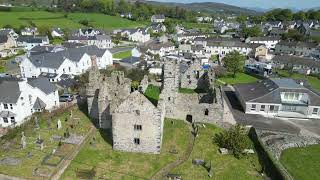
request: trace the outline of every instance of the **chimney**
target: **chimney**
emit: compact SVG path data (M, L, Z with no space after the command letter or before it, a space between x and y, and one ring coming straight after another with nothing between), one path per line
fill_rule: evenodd
M92 56L91 57L91 61L92 67L97 67L97 63L96 56L94 55Z

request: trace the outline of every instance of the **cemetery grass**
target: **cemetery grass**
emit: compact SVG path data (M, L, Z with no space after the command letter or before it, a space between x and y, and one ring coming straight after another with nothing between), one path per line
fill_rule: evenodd
M28 179L44 179L32 175L32 171L36 168L43 169L47 169L52 172L55 167L46 166L42 164L44 157L51 154L53 149L57 149L55 155L60 156L64 156L71 152L75 149L73 145L66 144L62 144L61 148L58 148L58 141L51 141L51 137L54 135L58 135L63 137L63 135L67 127L69 127L69 132L79 135L85 136L92 124L85 114L84 114L77 108L73 106L73 117L77 117L81 119L81 124L75 126L72 130L67 124L71 123L71 119L65 122L65 118L69 116L71 110L63 111L53 118L53 122L51 124L52 129L50 130L47 129L47 121L50 117L47 113L43 114L38 114L38 119L40 127L40 130L33 129L35 126L31 119L25 125L24 131L26 138L27 144L26 149L21 149L21 132L13 134L13 138L6 138L2 137L0 147L0 159L7 157L14 158L21 160L21 164L16 166L2 165L0 163L0 173L12 176L20 177ZM44 148L41 152L40 147L38 147L34 143L38 136L40 131L41 139L44 139ZM62 127L59 131L56 126L59 118L62 123ZM5 144L11 141L11 144L7 150L5 148ZM32 157L27 157L28 152L31 152ZM55 156L54 156L51 160L57 161Z
M63 175L61 179L79 179L80 172L88 172L85 174L90 175L90 170L95 169L96 173L95 178L112 179L150 179L152 175L166 165L176 160L183 155L187 147L189 138L189 130L187 126L183 121L177 120L171 120L175 123L173 125L170 120L166 118L164 126L164 133L161 154L148 154L113 151L112 149L112 145L106 142L98 131L95 137L96 137L96 143L95 147L88 142L80 151L76 158L71 163Z
M9 25L15 28L19 28L22 26L31 26L34 24L38 27L46 27L51 28L59 26L60 28L67 29L73 29L82 27L85 25L80 24L79 21L86 20L88 21L88 26L90 26L107 30L111 30L119 28L131 28L143 26L143 24L139 22L132 21L122 18L116 16L112 16L96 13L70 13L65 17L65 13L55 12L57 13L52 12L42 11L19 11L15 12L0 12L0 27L7 25Z
M122 51L124 52L120 52L113 55L113 58L120 59L122 59L130 57L132 55L131 52L132 51Z
M258 81L258 79L257 78L252 76L245 73L236 73L236 77L232 77L232 75L230 74L228 74L223 77L218 78L218 80L222 81L223 82L231 85L245 83L253 83Z
M294 179L305 180L314 179L318 179L320 176L320 171L319 173L320 165L320 145L312 145L310 146L298 148L291 148L283 151L281 157L280 156L280 161L288 171L293 177Z
M201 122L201 126L199 126L199 134L195 141L192 153L187 161L182 164L174 169L171 173L176 174L180 174L182 177L182 179L192 180L197 179L234 179L245 180L262 179L258 172L261 168L256 154L246 156L240 159L235 158L233 155L223 155L218 152L219 147L213 143L213 139L214 135L222 131L222 129L218 128L213 125L209 124L205 124L205 127L203 127ZM213 177L211 178L208 177L208 171L203 166L199 165L193 165L192 162L193 159L200 159L205 160L208 168L211 159L213 169L212 173Z

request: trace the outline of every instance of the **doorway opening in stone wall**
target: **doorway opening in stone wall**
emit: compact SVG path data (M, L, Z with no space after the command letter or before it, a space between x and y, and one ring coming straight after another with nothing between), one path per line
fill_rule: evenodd
M193 119L192 115L187 115L186 118L187 122L192 123L193 123Z

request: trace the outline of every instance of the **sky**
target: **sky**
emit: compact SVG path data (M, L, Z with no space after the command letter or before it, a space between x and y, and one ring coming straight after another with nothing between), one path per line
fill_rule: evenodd
M154 1L167 2L179 2L183 3L198 2L216 2L228 4L237 6L242 7L256 7L265 9L278 8L284 8L303 9L307 9L316 7L320 7L320 0L178 0L180 1L174 0L156 0Z

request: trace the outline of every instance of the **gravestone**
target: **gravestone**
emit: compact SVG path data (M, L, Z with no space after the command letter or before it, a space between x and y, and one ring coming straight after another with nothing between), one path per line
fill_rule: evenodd
M24 132L22 132L21 142L22 148L23 149L25 149L27 144L26 142L26 138L24 134Z
M55 147L52 151L52 155L54 155L56 151L56 149Z
M225 155L229 153L228 150L229 149L223 148L219 148L219 152L223 155Z
M51 138L52 141L61 141L62 139L62 137L58 135L53 135Z
M193 161L192 159L192 164L197 165L204 165L205 164L205 160L201 159L194 159Z
M44 147L44 141L45 140L41 139L40 132L39 135L35 143L36 143L36 145L40 146L40 150L42 151Z
M61 129L62 127L61 120L59 119L57 123L57 129Z
M39 129L40 127L37 116L35 118L35 129Z

